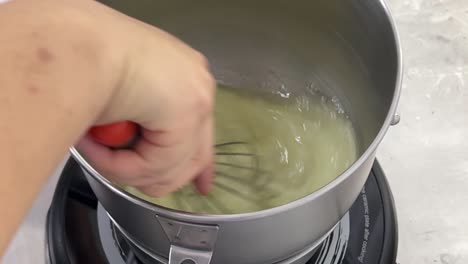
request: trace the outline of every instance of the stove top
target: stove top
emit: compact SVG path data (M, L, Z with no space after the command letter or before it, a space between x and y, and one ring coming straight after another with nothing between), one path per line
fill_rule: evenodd
M59 180L47 218L46 235L46 247L47 263L54 264L90 263L103 264L143 264L142 260L138 259L130 244L124 238L112 225L87 182L79 166L74 160L70 159L67 163ZM331 233L319 247L307 264L396 264L397 243L398 239L396 217L393 198L384 174L378 162L376 161L367 181L358 198L349 211Z

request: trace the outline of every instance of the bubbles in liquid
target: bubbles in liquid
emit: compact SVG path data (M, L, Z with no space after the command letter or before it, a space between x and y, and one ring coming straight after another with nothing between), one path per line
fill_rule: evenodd
M312 95L315 95L319 93L320 91L320 90L318 86L315 82L311 82L307 87L307 91Z
M281 161L287 164L288 163L289 163L288 155L288 151L287 148L283 148L281 154Z
M333 96L331 100L334 105L336 109L336 112L339 114L344 114L345 112L340 102L338 97L337 96Z
M296 136L295 139L297 143L302 144L302 141L301 136Z
M290 97L290 93L288 92L284 92L278 91L275 93L281 96L281 97L286 99Z
M299 173L303 173L304 171L304 166L303 162L297 162L296 165L296 169Z

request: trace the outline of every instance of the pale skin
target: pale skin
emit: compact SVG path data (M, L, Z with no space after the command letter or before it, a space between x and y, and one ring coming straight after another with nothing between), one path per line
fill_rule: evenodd
M6 217L0 217L0 258L42 186L66 154L70 146L75 145L103 175L113 181L133 186L152 196L162 196L194 181L201 194L210 190L213 173L213 106L215 83L206 60L201 54L166 32L123 15L92 0L16 0L0 6L0 144L4 150L0 154L0 164L2 171L0 189L0 207ZM144 127L143 137L132 150L112 151L86 137L87 130L94 125L130 120Z

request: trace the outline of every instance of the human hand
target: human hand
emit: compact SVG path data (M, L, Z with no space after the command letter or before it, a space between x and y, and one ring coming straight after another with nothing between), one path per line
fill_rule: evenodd
M213 104L215 89L215 82L209 71L207 61L202 55L171 35L161 30L130 18L95 3L87 2L88 6L97 5L93 12L103 11L99 18L101 25L113 25L102 29L104 36L112 50L111 54L116 70L110 78L117 80L114 91L104 110L99 116L94 125L99 125L128 120L138 123L143 128L141 137L131 150L113 150L96 142L87 135L77 144L77 148L94 168L109 180L122 184L132 186L151 196L162 196L175 190L193 180L199 191L204 194L209 191L213 174Z

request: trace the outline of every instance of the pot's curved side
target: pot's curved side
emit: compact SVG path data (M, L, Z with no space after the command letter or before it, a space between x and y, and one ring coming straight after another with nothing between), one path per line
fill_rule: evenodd
M348 177L334 188L315 199L292 209L280 212L270 217L247 218L236 221L223 221L221 217L217 223L219 229L212 259L212 263L235 264L241 263L246 264L273 263L290 256L320 239L335 226L348 210L357 197L368 176L375 158L374 152L362 165ZM84 172L93 190L96 194L100 202L109 214L125 233L130 236L142 246L163 257L168 258L171 244L158 218L159 216L176 221L170 211L164 214L143 206L137 206L132 202L117 194L105 186L87 171ZM193 221L186 224L208 224L202 221Z

